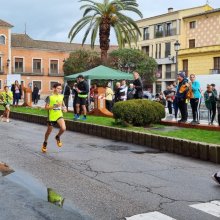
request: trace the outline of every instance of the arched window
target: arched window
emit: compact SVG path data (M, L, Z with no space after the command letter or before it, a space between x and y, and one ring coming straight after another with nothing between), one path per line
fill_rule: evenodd
M0 35L0 44L5 44L6 42L5 36L4 35Z

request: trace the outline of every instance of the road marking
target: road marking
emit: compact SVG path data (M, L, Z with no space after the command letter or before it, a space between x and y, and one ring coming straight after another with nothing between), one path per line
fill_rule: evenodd
M161 213L156 211L153 212L146 213L135 215L130 217L126 217L126 220L177 220Z
M206 203L202 203L191 205L189 206L191 207L202 211L217 217L220 217L220 201L213 201Z

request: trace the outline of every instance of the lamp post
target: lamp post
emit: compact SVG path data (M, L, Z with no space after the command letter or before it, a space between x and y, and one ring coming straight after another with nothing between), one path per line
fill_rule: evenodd
M177 76L178 73L178 52L180 48L180 44L178 40L174 43L174 49L176 53L176 59L175 70Z

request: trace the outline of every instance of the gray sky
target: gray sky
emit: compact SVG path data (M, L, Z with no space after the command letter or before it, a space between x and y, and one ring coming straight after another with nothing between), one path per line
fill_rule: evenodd
M69 42L68 35L69 31L74 23L79 20L82 16L83 11L79 9L82 4L76 0L11 0L3 1L5 0L0 0L0 19L4 20L8 22L14 26L12 29L12 33L24 33L25 29L25 22L26 26L27 34L31 37L36 40L43 40L54 41ZM204 5L208 1L204 0L137 0L139 5L139 9L143 14L144 18L159 15L167 12L167 8L172 7L176 10ZM208 0L209 4L214 8L220 8L220 0ZM81 43L82 37L85 33L81 31L74 41L76 43ZM117 44L114 35L115 34L111 34L111 44ZM132 18L136 20L140 19L136 15L132 14Z

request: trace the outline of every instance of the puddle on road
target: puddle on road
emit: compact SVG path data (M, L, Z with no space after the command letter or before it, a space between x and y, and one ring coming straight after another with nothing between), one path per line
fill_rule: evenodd
M149 153L147 154L152 154L163 153L160 151L161 150L148 148L144 147L146 148L139 146L141 147L135 146L136 147L131 146L119 145L115 144L114 146L114 144L102 146L95 145L93 144L88 145L96 148L100 147L106 149L106 150L115 151L127 151L137 154L144 154Z
M15 170L17 171L12 173L11 174L6 176L7 179L27 189L36 197L43 200L51 203L60 207L64 208L65 210L72 211L76 211L73 206L69 200L66 200L59 194L54 190L50 188L46 188L42 183L35 178L31 176L27 173L23 171L19 170ZM65 204L64 202L65 200Z

